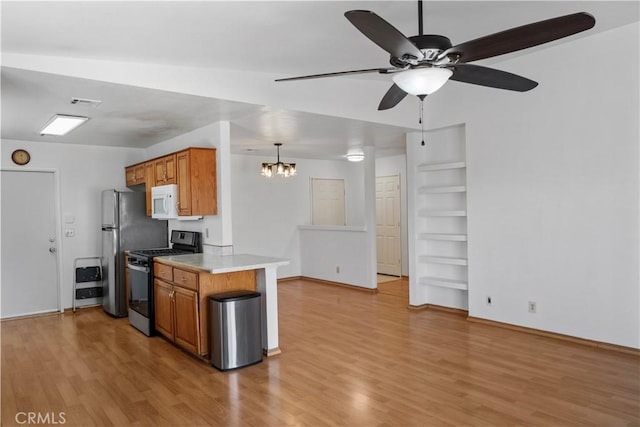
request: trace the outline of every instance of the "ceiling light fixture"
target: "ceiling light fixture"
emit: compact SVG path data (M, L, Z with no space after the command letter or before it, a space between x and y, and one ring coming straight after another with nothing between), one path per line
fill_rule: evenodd
M65 135L84 123L90 119L86 117L76 116L57 114L55 114L45 125L40 132L40 135L48 135L61 136Z
M279 175L287 178L296 175L296 163L284 163L280 161L279 152L280 146L284 144L281 143L273 143L277 148L277 163L262 163L261 175L270 178L275 175Z
M446 83L453 73L450 69L437 67L428 67L426 68L418 68L396 73L392 75L392 79L396 85L405 92L415 96L425 95L429 95L442 87Z
M346 156L347 160L353 162L359 162L364 160L364 152L360 149L349 149L349 150Z

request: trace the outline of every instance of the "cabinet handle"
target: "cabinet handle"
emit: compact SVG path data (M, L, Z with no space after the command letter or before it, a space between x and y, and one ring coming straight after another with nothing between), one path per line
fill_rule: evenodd
M182 277L181 280L182 282L183 280L183 282L187 280L187 278L186 277Z

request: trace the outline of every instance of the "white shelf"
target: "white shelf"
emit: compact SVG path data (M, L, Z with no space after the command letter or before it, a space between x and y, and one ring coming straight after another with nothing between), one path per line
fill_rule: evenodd
M468 261L466 258L452 257L436 256L428 255L419 256L419 261L422 263L426 263L443 264L452 265L467 266Z
M438 171L442 170L453 169L459 169L467 167L465 162L451 162L449 163L441 163L421 164L417 165L417 171L422 172Z
M466 216L466 211L462 210L430 210L422 209L418 211L419 216L424 217L462 217Z
M452 193L457 193L466 192L466 186L423 186L418 189L418 194L431 194Z
M422 233L417 237L421 240L429 240L452 241L458 241L462 242L467 241L467 234L457 234L435 233Z
M468 283L464 281L455 280L436 277L421 277L418 281L419 284L424 285L436 286L454 289L464 290L468 290Z

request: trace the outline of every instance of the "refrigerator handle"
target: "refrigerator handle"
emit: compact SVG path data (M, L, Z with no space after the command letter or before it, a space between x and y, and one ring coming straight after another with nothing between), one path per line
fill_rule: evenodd
M116 230L117 229L111 228L107 230L109 230L112 232L112 236L113 242L112 241L113 254L112 254L114 258L117 257L118 251L118 238Z

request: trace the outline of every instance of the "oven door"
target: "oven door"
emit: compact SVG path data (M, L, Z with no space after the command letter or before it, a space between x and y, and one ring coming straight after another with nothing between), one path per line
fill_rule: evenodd
M129 275L129 309L135 311L146 318L150 318L150 291L149 287L150 279L150 268L146 266L128 263Z

